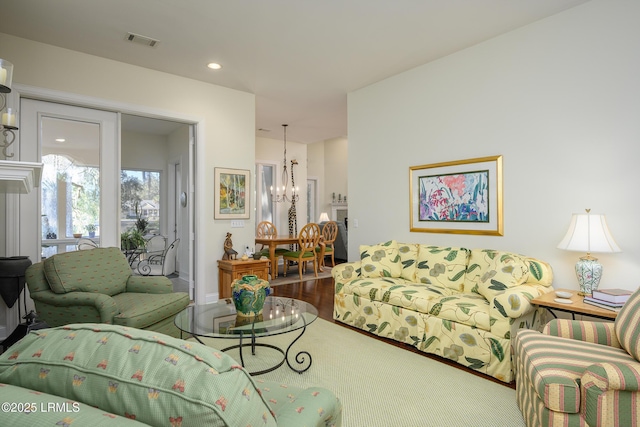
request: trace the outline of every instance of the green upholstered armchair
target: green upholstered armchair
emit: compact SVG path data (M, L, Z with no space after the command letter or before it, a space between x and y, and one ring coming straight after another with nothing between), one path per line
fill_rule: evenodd
M546 325L542 333L531 330L521 330L517 333L514 344L517 365L516 384L516 397L527 426L610 426L629 427L640 426L640 288L629 299L617 316L615 322L597 322L554 319Z
M174 324L174 316L189 304L189 294L179 292L174 293L171 281L165 277L150 277L134 276L128 263L119 248L112 247L58 254L30 266L26 272L26 282L40 319L53 327L74 323L103 323L150 330L173 336L179 337L179 331Z

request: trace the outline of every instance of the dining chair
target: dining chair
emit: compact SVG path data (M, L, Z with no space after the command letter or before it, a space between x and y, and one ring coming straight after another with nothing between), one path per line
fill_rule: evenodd
M278 235L277 230L274 224L268 221L263 221L258 224L256 231L256 238L275 237ZM262 245L259 251L263 256L269 257L269 248ZM275 248L276 257L281 255L283 253L289 251L284 248Z
M325 223L322 229L323 244L325 245L324 252L325 256L331 256L332 267L336 266L335 265L334 250L334 243L336 239L338 230L338 225L336 221L330 221ZM319 259L320 267L324 267L325 263L325 257L322 257L322 259ZM321 254L322 248L318 246L315 249L318 254Z
M284 276L286 277L288 269L288 261L292 261L297 262L300 280L302 280L303 269L307 262L313 262L315 276L318 277L318 261L315 249L319 242L321 234L319 226L314 223L309 223L302 228L298 237L298 251L288 251L282 254L284 261Z

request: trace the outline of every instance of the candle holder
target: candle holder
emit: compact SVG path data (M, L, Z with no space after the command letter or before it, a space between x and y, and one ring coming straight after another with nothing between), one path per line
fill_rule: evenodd
M6 112L3 112L1 116L0 131L2 132L3 138L2 142L0 142L0 147L5 158L10 158L15 155L7 153L7 149L12 145L15 140L15 135L14 131L18 130L17 123L18 125L17 110L10 108L6 108ZM7 99L6 94L11 92L11 86L13 70L13 64L0 58L0 111L4 111L7 104Z

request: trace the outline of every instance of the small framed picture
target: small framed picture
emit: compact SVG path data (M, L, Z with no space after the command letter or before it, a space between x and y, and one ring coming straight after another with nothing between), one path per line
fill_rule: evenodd
M214 189L215 193L214 198L214 219L250 219L250 202L251 198L250 185L250 171L241 169L215 168Z
M492 235L503 235L503 200L502 156L493 156L410 167L410 231L423 232Z

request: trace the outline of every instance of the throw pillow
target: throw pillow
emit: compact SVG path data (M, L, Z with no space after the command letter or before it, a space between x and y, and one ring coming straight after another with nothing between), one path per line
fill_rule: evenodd
M621 345L631 356L640 362L640 288L631 295L618 314L615 321L615 332Z
M131 269L124 256L118 248L111 247L109 248L97 248L90 250L68 252L55 255L44 260L44 272L47 280L53 292L60 294L74 291L89 292L96 292L112 296L120 293L125 290L128 279L131 275Z
M417 262L418 254L418 244L406 244L398 243L398 249L400 257L400 261L402 265L402 271L400 277L415 283L416 276L415 278Z
M377 277L387 277L400 278L402 271L402 266L398 249L397 241L393 240L387 242L369 246L365 245L360 245L361 270L362 277L372 278Z
M468 249L457 247L440 247L436 246L420 245L418 249L418 253L416 271L416 278L418 282L447 288L457 292L462 291L463 287L464 275L466 270L469 253Z
M497 295L512 287L518 286L528 281L530 273L528 264L522 256L516 254L487 249L483 250L477 249L473 249L471 253L465 279L464 286L465 292L474 292L483 295L486 299L490 301Z

